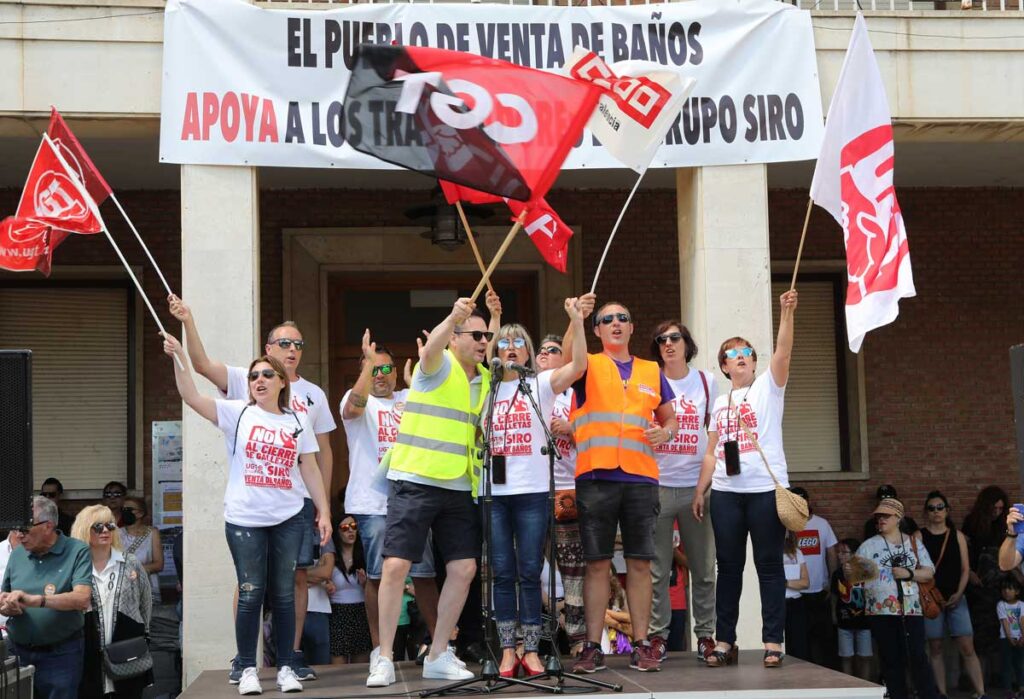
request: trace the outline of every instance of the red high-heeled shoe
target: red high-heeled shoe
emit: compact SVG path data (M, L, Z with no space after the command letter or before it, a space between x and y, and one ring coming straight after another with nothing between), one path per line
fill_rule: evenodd
M526 678L534 677L542 674L546 671L543 667L539 670L535 670L531 669L524 659L521 661L521 665L523 673Z
M520 669L524 667L521 658L517 656L513 666L507 670L500 670L499 675L504 678L518 678Z

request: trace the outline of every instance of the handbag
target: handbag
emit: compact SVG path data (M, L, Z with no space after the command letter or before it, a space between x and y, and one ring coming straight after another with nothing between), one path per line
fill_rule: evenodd
M95 611L104 672L114 681L126 680L140 676L150 671L153 666L153 661L149 648L148 639L143 636L126 639L106 644L103 623L103 614L101 601L94 587L93 592L93 604ZM114 611L115 617L118 610L125 565L123 561L119 563L117 574L118 578L114 599Z
M803 497L791 492L780 484L769 466L768 460L757 439L741 416L738 421L744 432L754 445L761 457L767 470L775 485L775 496L777 513L780 520L787 530L794 532L800 532L805 528L810 516L808 503Z
M554 514L556 521L564 522L578 519L575 490L573 489L555 490L555 501Z
M917 582L923 617L933 620L939 616L946 603L944 596L932 580L928 582ZM951 532L948 528L939 557L935 565L935 570L937 571L945 552ZM917 545L917 538L912 536L912 541L915 557L919 560Z

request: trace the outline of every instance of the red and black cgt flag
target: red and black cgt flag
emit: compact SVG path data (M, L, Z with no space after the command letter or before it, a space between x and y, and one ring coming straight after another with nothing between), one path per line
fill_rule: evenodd
M603 90L596 85L467 53L433 48L363 45L358 49L345 100L345 138L353 148L400 166L504 198L522 201L540 200L551 186L572 146L576 143Z

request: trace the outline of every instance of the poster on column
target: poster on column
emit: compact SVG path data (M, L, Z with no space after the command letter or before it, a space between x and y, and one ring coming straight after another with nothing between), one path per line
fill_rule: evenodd
M428 46L469 52L558 73L576 45L591 49L610 63L625 60L652 60L698 82L654 159L653 168L793 161L816 158L823 132L822 108L810 12L776 0L749 0L727 3L711 0L633 6L577 7L489 4L357 4L329 10L264 9L239 0L167 0L165 15L160 160L171 163L366 169L389 169L395 167L356 151L345 139L343 101L356 48L361 43ZM415 138L382 103L365 131L353 120L349 138L393 143ZM565 162L565 169L621 167L587 131ZM482 117L485 123L523 118L499 106ZM493 95L493 104L522 103L510 96ZM536 119L559 118L559 114L535 114Z

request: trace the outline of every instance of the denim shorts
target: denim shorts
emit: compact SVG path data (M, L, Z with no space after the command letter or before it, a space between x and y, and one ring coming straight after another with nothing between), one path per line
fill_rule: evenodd
M302 518L302 539L297 554L296 568L310 568L315 564L314 547L320 538L315 521L315 507L311 498L304 498L301 512Z
M944 638L947 634L952 637L964 637L973 635L973 629L969 610L965 598L961 598L955 606L944 608L935 619L924 618L925 637L930 640Z
M369 579L380 580L382 576L383 552L386 519L385 515L357 515L352 515L356 520L361 541L363 546L366 566L366 574ZM426 546L424 550L422 559L411 566L410 576L416 578L435 578L435 572L432 537L428 534Z
M613 557L617 529L621 531L624 557L641 560L654 560L656 556L654 541L657 518L660 511L659 487L653 484L591 479L579 479L576 485L577 508L579 513L581 538L585 561L607 560Z
M871 657L873 654L871 633L869 629L847 629L837 628L838 640L838 656L841 658L849 658L855 655L862 657Z

